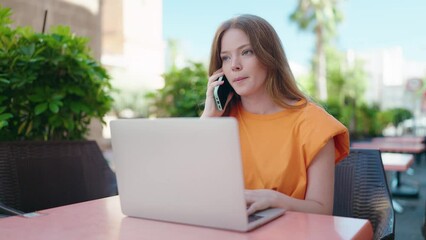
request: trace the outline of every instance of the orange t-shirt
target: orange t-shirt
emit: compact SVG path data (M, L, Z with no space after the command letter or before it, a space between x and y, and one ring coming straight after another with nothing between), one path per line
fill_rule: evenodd
M310 101L306 106L300 109L287 109L277 113L263 115L255 114L245 111L241 105L232 109L230 116L235 117L238 121L244 171L245 189L272 189L298 199L304 199L307 187L307 171L314 158L330 139L334 137L336 163L341 160L349 154L349 134L347 128L321 108Z

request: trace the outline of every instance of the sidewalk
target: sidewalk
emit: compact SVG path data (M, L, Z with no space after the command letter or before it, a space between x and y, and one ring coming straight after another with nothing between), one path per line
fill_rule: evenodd
M411 176L405 172L401 173L401 178L403 182L408 182L411 184L418 184L420 192L419 194L419 198L395 198L403 205L404 209L403 213L395 213L396 222L395 229L395 239L402 239L407 240L412 239L414 240L423 239L421 229L424 223L425 212L426 194L426 161L423 161L419 163L414 163L412 166L414 172Z

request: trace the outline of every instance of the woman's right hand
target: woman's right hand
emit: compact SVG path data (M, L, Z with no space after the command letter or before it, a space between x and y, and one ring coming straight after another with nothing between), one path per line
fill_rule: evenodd
M209 77L207 86L205 104L204 110L201 116L201 118L208 117L219 117L223 115L224 111L219 111L215 105L214 96L213 92L215 87L223 84L223 81L216 81L219 77L224 75L222 69L220 69L216 71ZM231 93L228 97L227 102L224 109L226 108L229 102L233 95L233 93Z

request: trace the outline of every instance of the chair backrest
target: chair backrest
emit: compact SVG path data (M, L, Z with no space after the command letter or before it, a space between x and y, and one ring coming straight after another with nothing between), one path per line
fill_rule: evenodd
M334 204L333 215L357 218L369 219L374 229L374 239L394 239L395 218L392 203L392 199L389 190L383 165L381 158L381 154L379 150L358 149L351 149L349 156L336 165L335 172Z
M28 212L111 196L117 194L116 178L95 141L60 141L36 142L18 141L16 142L0 142L0 203L24 212Z

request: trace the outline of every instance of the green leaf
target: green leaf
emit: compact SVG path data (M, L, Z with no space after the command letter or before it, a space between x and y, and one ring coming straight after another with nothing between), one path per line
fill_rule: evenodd
M31 56L34 54L35 50L35 44L33 43L31 44L26 46L22 46L20 49L21 53L22 53L26 56L32 57Z
M48 103L42 103L38 104L35 108L35 114L38 115L46 111L48 107Z
M74 130L75 126L74 122L70 119L65 119L64 122L64 126L69 130Z
M80 110L81 108L82 112L89 113L93 112L90 110L95 110L91 108L87 105L85 104L80 104Z
M81 104L77 102L71 102L70 105L71 110L75 113L80 113L81 111Z
M59 107L62 106L63 106L63 102L59 100L54 100L50 102L59 106Z
M64 37L62 35L56 34L52 34L53 40L54 38L57 42L61 42L62 41Z
M31 38L32 35L34 35L34 32L32 28L28 26L24 27L19 26L16 28L16 32L23 36L23 37L27 38Z
M13 115L9 113L2 113L4 114L0 114L0 121L4 121L13 117Z
M64 95L62 94L54 94L52 97L52 99L56 100L60 100L64 98Z
M11 83L10 82L9 80L4 78L0 78L0 82L7 84Z
M49 105L49 107L50 111L54 113L58 113L59 109L59 107L57 103L51 102Z
M72 34L71 28L69 26L59 25L58 26L54 26L49 30L54 34L52 34L54 37L58 35L71 36Z
M0 121L0 129L2 129L4 127L8 126L8 122L6 121Z
M12 21L10 17L12 13L10 8L3 7L2 8L0 4L0 26L6 26L13 22Z
M62 117L58 117L60 116L56 114L49 117L49 124L56 127L65 126L61 124L63 123L61 122L63 122L61 118Z
M28 98L30 101L35 102L41 102L45 100L41 94L35 94L33 95L29 95Z

